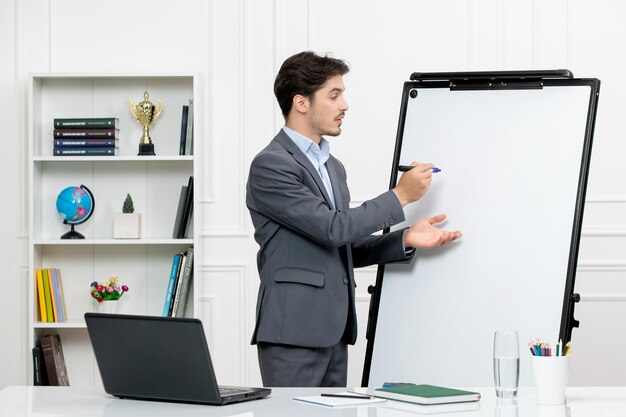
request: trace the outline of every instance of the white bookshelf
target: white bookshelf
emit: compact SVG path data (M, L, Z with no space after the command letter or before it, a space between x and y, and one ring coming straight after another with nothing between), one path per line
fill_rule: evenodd
M100 385L100 380L83 317L85 312L98 311L89 293L89 283L116 276L131 289L120 300L119 314L161 315L173 256L193 245L195 249L194 270L200 261L201 249L199 236L202 224L195 198L192 221L186 239L173 239L172 235L181 187L187 184L189 176L194 176L194 195L201 189L201 156L202 134L200 88L198 75L189 74L35 74L30 77L29 96L29 290L29 348L33 347L41 334L60 334L70 383L79 386ZM120 132L119 156L91 157L53 157L53 118L118 117ZM55 202L58 194L64 187L86 185L94 193L95 209L90 219L74 228L86 237L80 240L61 240L60 236L70 229L57 214ZM35 273L37 268L57 268L61 270L67 317L63 323L41 323ZM129 99L140 102L146 89L152 102L162 99L164 111L149 130L155 146L156 156L137 156L141 128L128 110ZM131 194L136 212L142 214L141 239L113 239L113 214L120 211L127 193ZM194 101L194 155L179 156L182 107L192 97ZM194 278L188 301L186 316L198 317L194 300L195 288L201 280Z

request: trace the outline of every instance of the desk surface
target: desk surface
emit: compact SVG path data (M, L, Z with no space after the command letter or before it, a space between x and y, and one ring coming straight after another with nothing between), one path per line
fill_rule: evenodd
M423 414L405 406L403 410L392 408L399 403L391 400L378 406L343 408L329 408L292 401L293 396L315 395L324 392L339 391L335 389L305 388L274 388L271 396L265 399L225 406L212 406L115 399L99 389L91 389L68 387L20 387L12 386L0 391L0 416L22 417L26 416L51 417L57 416L106 417L173 417L197 416L210 417L220 416L247 417L321 417L325 416L360 417L406 417ZM481 393L480 409L475 411L435 414L439 416L506 417L567 417L626 416L626 387L597 387L589 388L575 387L567 389L567 406L537 406L534 388L521 388L516 402L503 403L495 398L494 388L470 388Z

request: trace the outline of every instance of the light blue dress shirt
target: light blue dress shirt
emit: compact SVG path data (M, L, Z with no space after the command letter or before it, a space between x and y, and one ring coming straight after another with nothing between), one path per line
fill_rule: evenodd
M307 157L318 172L329 196L331 201L332 208L336 209L332 186L327 169L325 164L330 155L329 150L329 142L322 137L319 145L312 140L285 126L282 128L298 147Z

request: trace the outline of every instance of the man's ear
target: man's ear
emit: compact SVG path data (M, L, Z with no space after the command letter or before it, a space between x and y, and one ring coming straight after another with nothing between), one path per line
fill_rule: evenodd
M292 103L292 109L296 111L301 114L306 114L308 110L309 106L309 99L303 95L297 94L298 95L294 95Z

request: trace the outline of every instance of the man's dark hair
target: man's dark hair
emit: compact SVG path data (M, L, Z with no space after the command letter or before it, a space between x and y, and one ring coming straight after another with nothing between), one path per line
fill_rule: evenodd
M315 92L329 79L337 75L345 75L349 70L348 65L342 60L326 56L322 56L310 51L305 51L292 56L285 60L280 69L276 77L274 85L274 92L283 115L286 119L292 107L293 97L299 94L306 97L312 97Z

